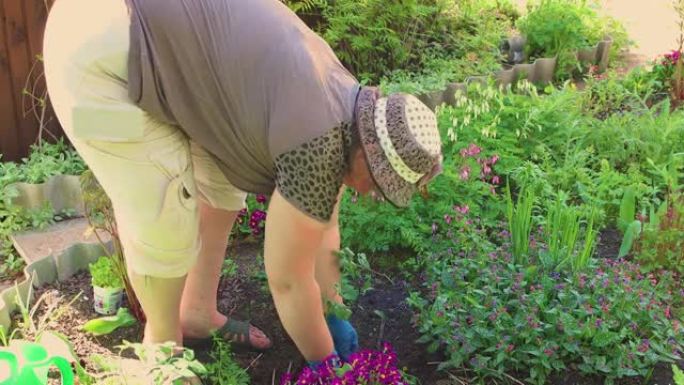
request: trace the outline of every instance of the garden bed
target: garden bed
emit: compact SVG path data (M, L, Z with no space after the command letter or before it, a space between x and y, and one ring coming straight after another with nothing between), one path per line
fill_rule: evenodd
M242 243L230 253L236 255L237 269L233 276L222 280L219 290L219 307L222 312L234 315L241 319L250 319L273 339L274 348L266 353L244 352L234 354L236 362L248 371L252 384L271 384L274 373L277 379L290 367L297 369L304 363L299 352L285 332L278 318L270 296L266 290L260 259L261 247L260 243ZM391 285L386 278L375 278L374 289L363 295L353 307L352 321L359 333L361 347L376 348L380 341L390 342L396 349L401 367L419 380L421 384L461 384L456 380L449 382L447 373L437 371L437 365L445 358L438 353L429 354L425 346L415 342L421 336L413 325L413 313L406 300L409 291L417 289L412 284L398 279ZM86 334L78 328L89 320L98 317L92 306L92 291L89 273L82 272L65 281L43 286L36 291L36 298L44 297L44 305L59 301L65 305L73 300L56 323L48 325L49 329L63 334L68 337L83 365L88 369L93 369L87 359L90 354L118 354L116 347L124 340L139 342L142 338L142 329L140 325L116 331L109 336L95 337ZM552 376L548 383L560 385L580 384L593 385L604 384L601 377L582 377L578 371L568 370L562 375ZM621 240L610 230L604 232L599 245L599 257L610 258ZM672 373L668 364L656 367L650 380L645 383L661 384L672 384ZM634 377L615 381L619 385L643 384L645 379ZM209 359L207 351L197 351L200 361L207 363ZM515 383L516 374L511 374L511 383ZM44 310L40 310L36 316L41 317ZM458 376L464 376L468 374L453 372Z

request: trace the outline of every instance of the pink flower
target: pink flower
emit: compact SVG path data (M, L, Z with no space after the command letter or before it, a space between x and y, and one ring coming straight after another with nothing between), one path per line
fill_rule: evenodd
M493 176L491 181L492 183L493 184L498 185L500 182L500 177L498 175L494 175L496 176Z
M469 178L471 170L470 166L465 165L465 166L462 167L460 171L460 177L462 180L466 180Z
M492 166L495 165L498 161L500 159L498 155L493 155L491 159L490 158L490 163Z
M468 147L463 149L460 151L460 155L464 158L471 156L471 157L480 154L481 150L482 149L473 143L471 143Z
M464 215L467 215L469 211L469 206L467 205L463 205L465 206L454 206L454 209L458 212Z

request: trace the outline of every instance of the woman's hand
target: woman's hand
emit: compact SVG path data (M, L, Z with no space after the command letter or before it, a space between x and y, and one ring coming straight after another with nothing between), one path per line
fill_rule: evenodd
M348 361L349 356L357 351L359 347L358 340L358 336L356 331L349 321L341 319L331 314L326 317L326 320L334 342L335 350L344 361Z

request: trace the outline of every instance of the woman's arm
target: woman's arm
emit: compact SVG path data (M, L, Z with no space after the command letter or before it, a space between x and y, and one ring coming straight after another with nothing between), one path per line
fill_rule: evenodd
M325 234L328 226L307 216L284 199L276 189L272 197L268 209L269 215L266 223L265 252L264 256L266 272L277 311L284 327L304 357L309 361L321 361L333 352L333 341L324 317L321 291L315 277L316 261Z

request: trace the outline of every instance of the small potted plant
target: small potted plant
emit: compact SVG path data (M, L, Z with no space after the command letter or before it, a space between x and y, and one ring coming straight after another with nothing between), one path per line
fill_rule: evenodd
M98 314L107 315L112 315L116 313L122 302L124 284L112 258L108 256L104 256L99 258L96 262L89 265L94 293L94 309Z

